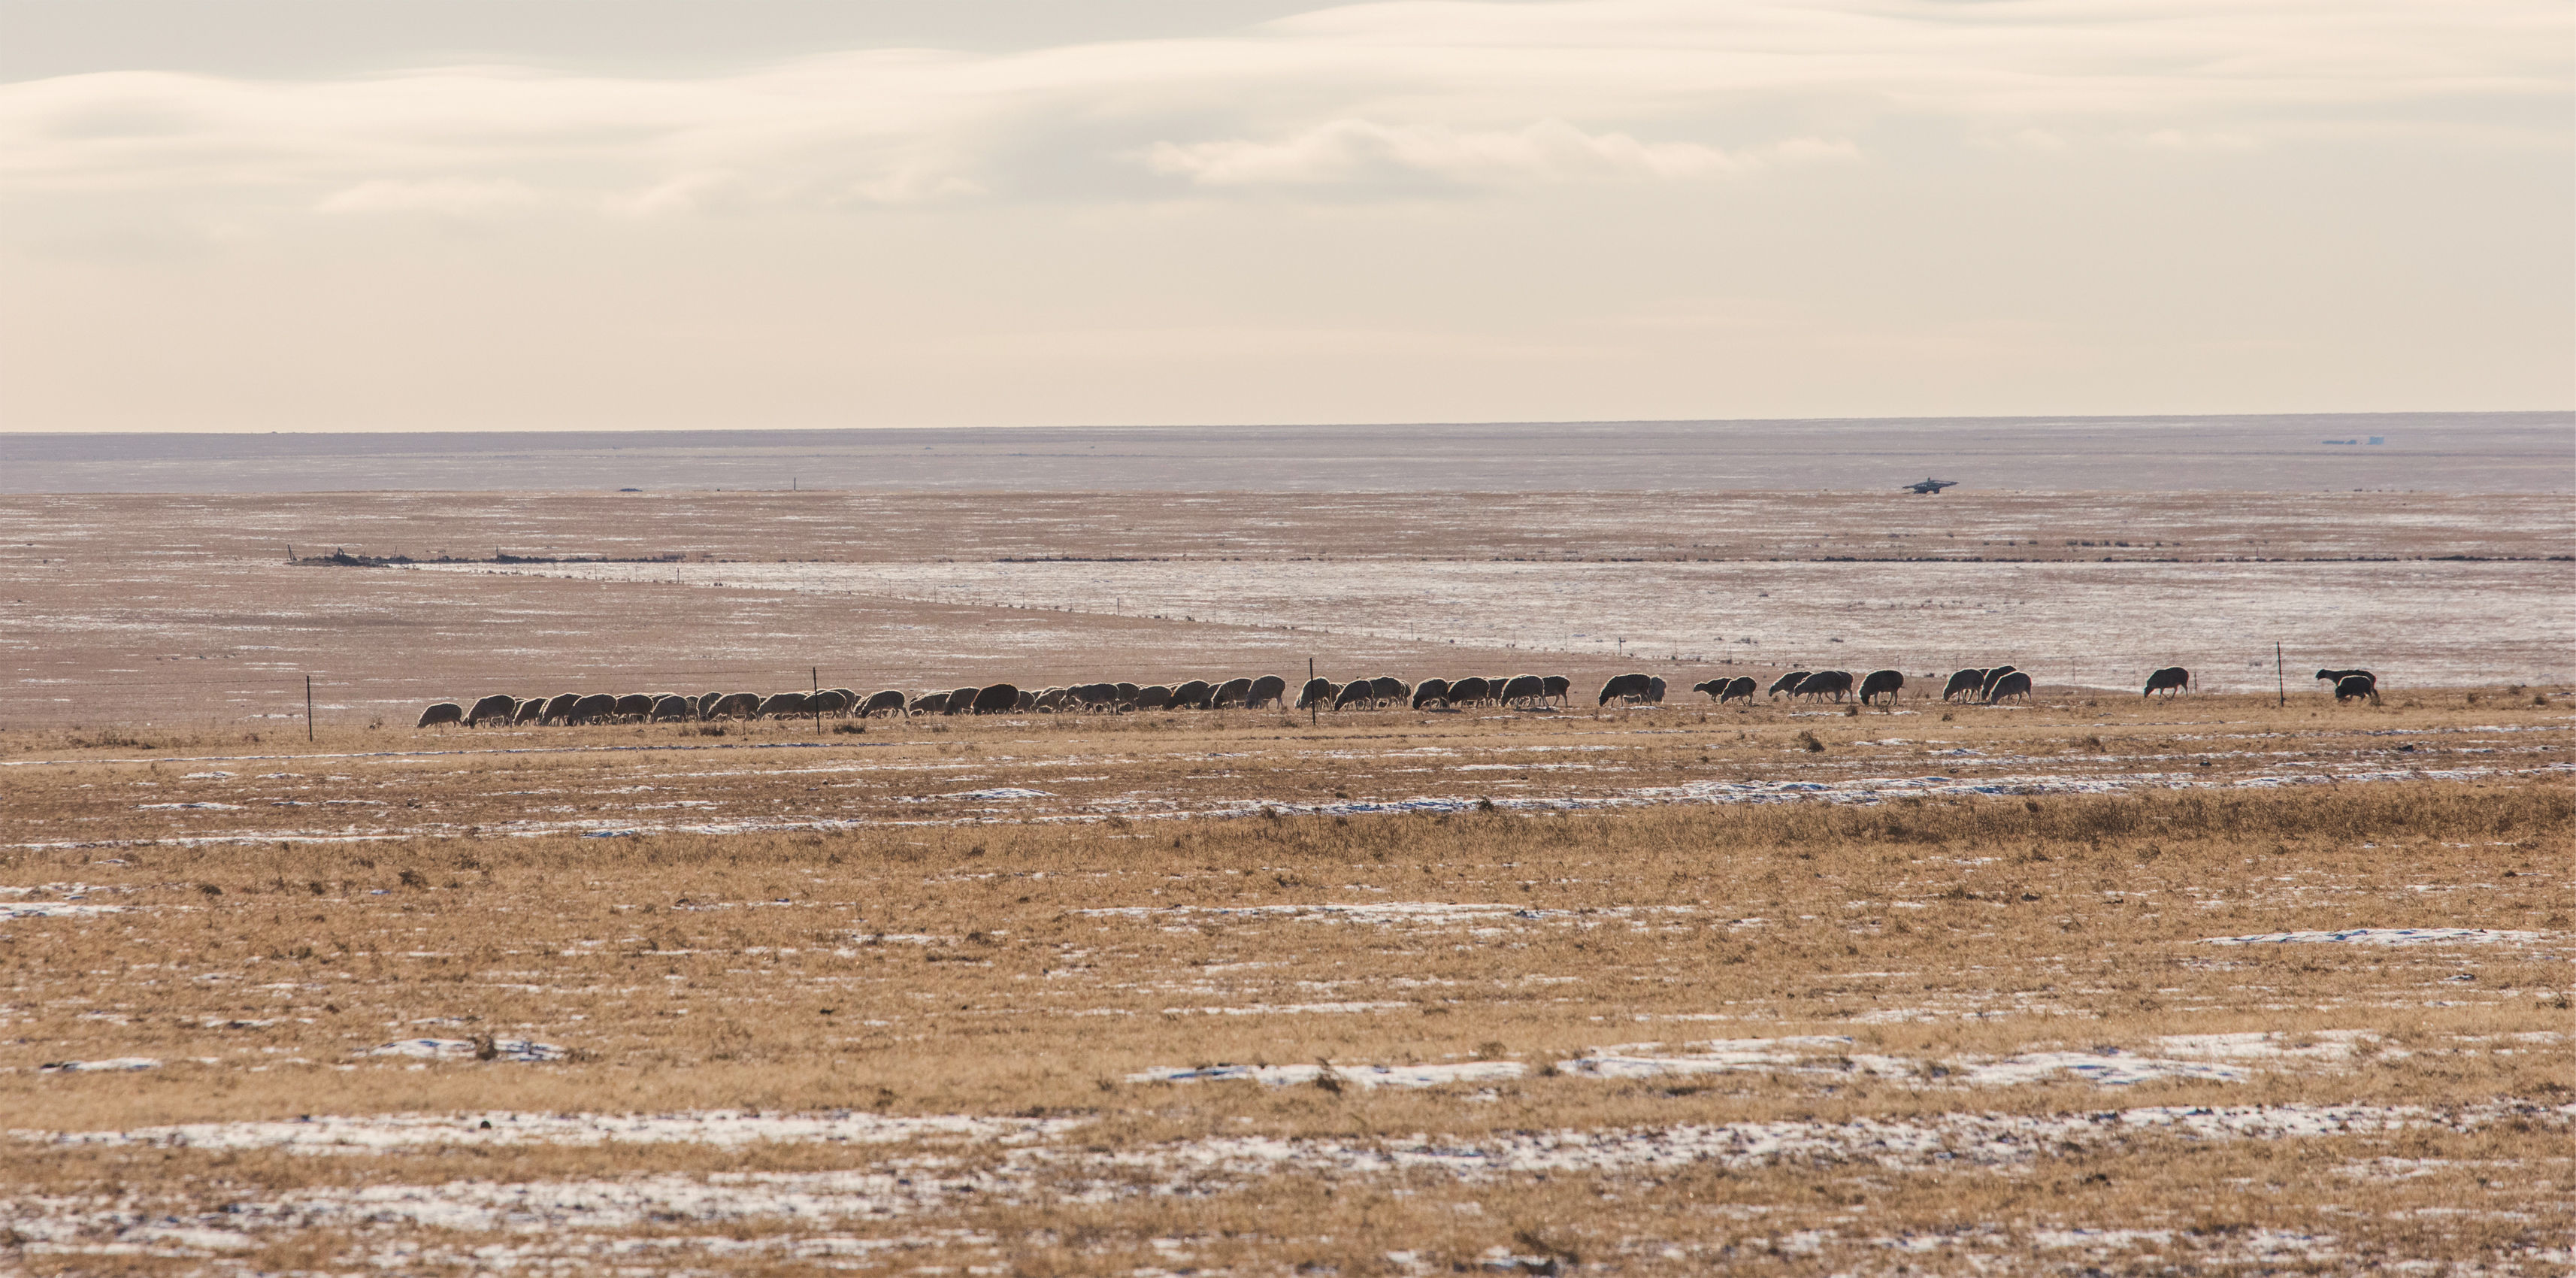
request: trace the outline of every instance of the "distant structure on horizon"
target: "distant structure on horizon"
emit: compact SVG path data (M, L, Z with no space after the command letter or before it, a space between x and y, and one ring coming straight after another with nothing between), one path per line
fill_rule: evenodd
M1956 486L1959 481L1943 481L1928 477L1920 482L1903 486L1902 489L1919 495L1936 494L1948 487Z

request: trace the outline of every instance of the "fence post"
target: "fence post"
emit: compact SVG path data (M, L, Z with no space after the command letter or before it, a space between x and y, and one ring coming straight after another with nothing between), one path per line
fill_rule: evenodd
M812 711L817 731L818 738L823 735L820 719L819 698L819 667L809 667L809 677L815 699L809 701L809 707Z
M1312 699L1308 698L1310 713L1310 727L1318 725L1319 710ZM1315 660L1310 656L1309 661L1309 678L1308 683L1310 686L1315 677Z
M308 742L314 741L314 719L311 675L304 676L305 688L305 696L308 724Z
M2286 708L2286 685L2281 642L2276 641L2276 708Z

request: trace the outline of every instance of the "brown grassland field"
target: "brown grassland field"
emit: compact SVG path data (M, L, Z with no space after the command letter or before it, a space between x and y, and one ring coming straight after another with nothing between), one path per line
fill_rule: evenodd
M1281 1274L2569 1273L2576 1261L2576 774L2564 495L2319 494L872 494L800 493L8 496L0 514L0 1274L693 1273ZM1303 673L1311 655L1329 676L1567 673L1573 705L1546 711L1212 712L410 730L422 702L497 693L932 686ZM1686 689L1709 674L1985 663L1985 653L2041 672L2029 706L1947 706L1917 682L1893 708L1778 700L1718 707ZM1601 677L1637 667L1673 681L1663 707L1592 708ZM2380 670L2384 700L2339 705L2304 673L2350 663ZM2141 699L2136 680L2170 658L2201 670L2193 696ZM1171 582L1173 606L1117 592Z
M1545 714L1167 714L874 722L858 733L787 724L435 732L33 727L0 735L0 1113L0 1270L25 1273L636 1272L1340 1273L2565 1272L2576 1260L2576 807L2563 692L2500 688L2393 695L2379 707L2227 695L2165 701L2046 688L2029 711L1904 703L1911 716L1784 704Z

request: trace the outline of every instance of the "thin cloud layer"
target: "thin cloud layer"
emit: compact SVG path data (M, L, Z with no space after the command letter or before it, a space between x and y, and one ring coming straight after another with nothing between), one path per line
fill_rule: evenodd
M353 16L389 73L298 78L192 73L109 55L94 72L0 85L0 430L674 427L1612 419L2563 407L2576 375L2576 197L2564 160L2576 136L2567 0L1396 0L1329 7L1215 36L1199 10L1161 38L1042 39L1083 21L1031 0L970 7L955 48L819 47L757 65L699 56L649 63L724 70L615 75L561 65L449 65L399 52L457 31L440 0L377 0ZM620 28L638 46L680 35Z
M1621 132L1589 134L1560 120L1543 120L1518 130L1461 131L1443 125L1393 126L1369 120L1343 118L1279 140L1234 139L1190 144L1158 143L1146 157L1154 172L1182 176L1202 187L1398 187L1411 180L1479 187L1618 180L1684 180L1744 174L1775 158L1818 159L1854 157L1858 151L1851 143L1796 138L1759 152L1735 153L1691 142L1646 142Z
M2181 0L2105 4L1896 0L1826 5L1599 0L1520 5L1410 0L1321 10L1224 39L1126 40L999 55L887 49L825 55L740 75L692 79L599 78L529 68L451 67L360 79L286 83L125 71L0 86L0 195L252 193L324 213L502 217L548 204L639 217L752 203L858 207L982 199L1215 198L1230 192L1358 197L1606 182L1698 182L1777 170L1787 161L1877 156L1899 135L2038 150L2110 145L2242 150L2313 137L2449 131L2476 145L2559 146L2568 93L2569 10L2553 0L2464 0L2449 5Z

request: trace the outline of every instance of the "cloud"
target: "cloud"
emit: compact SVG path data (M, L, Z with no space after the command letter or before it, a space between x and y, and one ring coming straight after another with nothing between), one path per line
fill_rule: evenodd
M291 203L333 214L411 208L488 215L557 203L649 218L784 204L842 208L984 199L1152 198L1172 188L1336 196L1440 187L1502 190L1574 183L1669 183L1745 177L1795 161L1939 144L2148 148L2180 157L2332 131L2359 137L2442 132L2562 149L2570 11L2558 0L1999 0L1971 5L1934 0L1555 0L1535 3L1394 0L1324 9L1219 38L1123 40L996 53L863 49L716 77L601 77L522 67L445 67L363 78L274 82L127 71L0 85L0 198L124 192L301 192Z
M1234 139L1186 144L1158 142L1144 158L1153 171L1215 188L1349 186L1371 188L1425 181L1464 186L1505 187L1531 184L1636 180L1689 180L1742 174L1776 159L1851 158L1858 150L1849 143L1797 138L1760 152L1734 154L1695 142L1644 142L1624 132L1587 133L1560 120L1543 120L1516 130L1463 131L1443 125L1392 125L1364 119L1340 119L1273 141Z
M480 215L523 207L537 202L537 194L521 182L505 180L438 179L421 181L377 180L363 182L331 194L316 205L317 212L338 214L347 213L424 212L458 216Z

